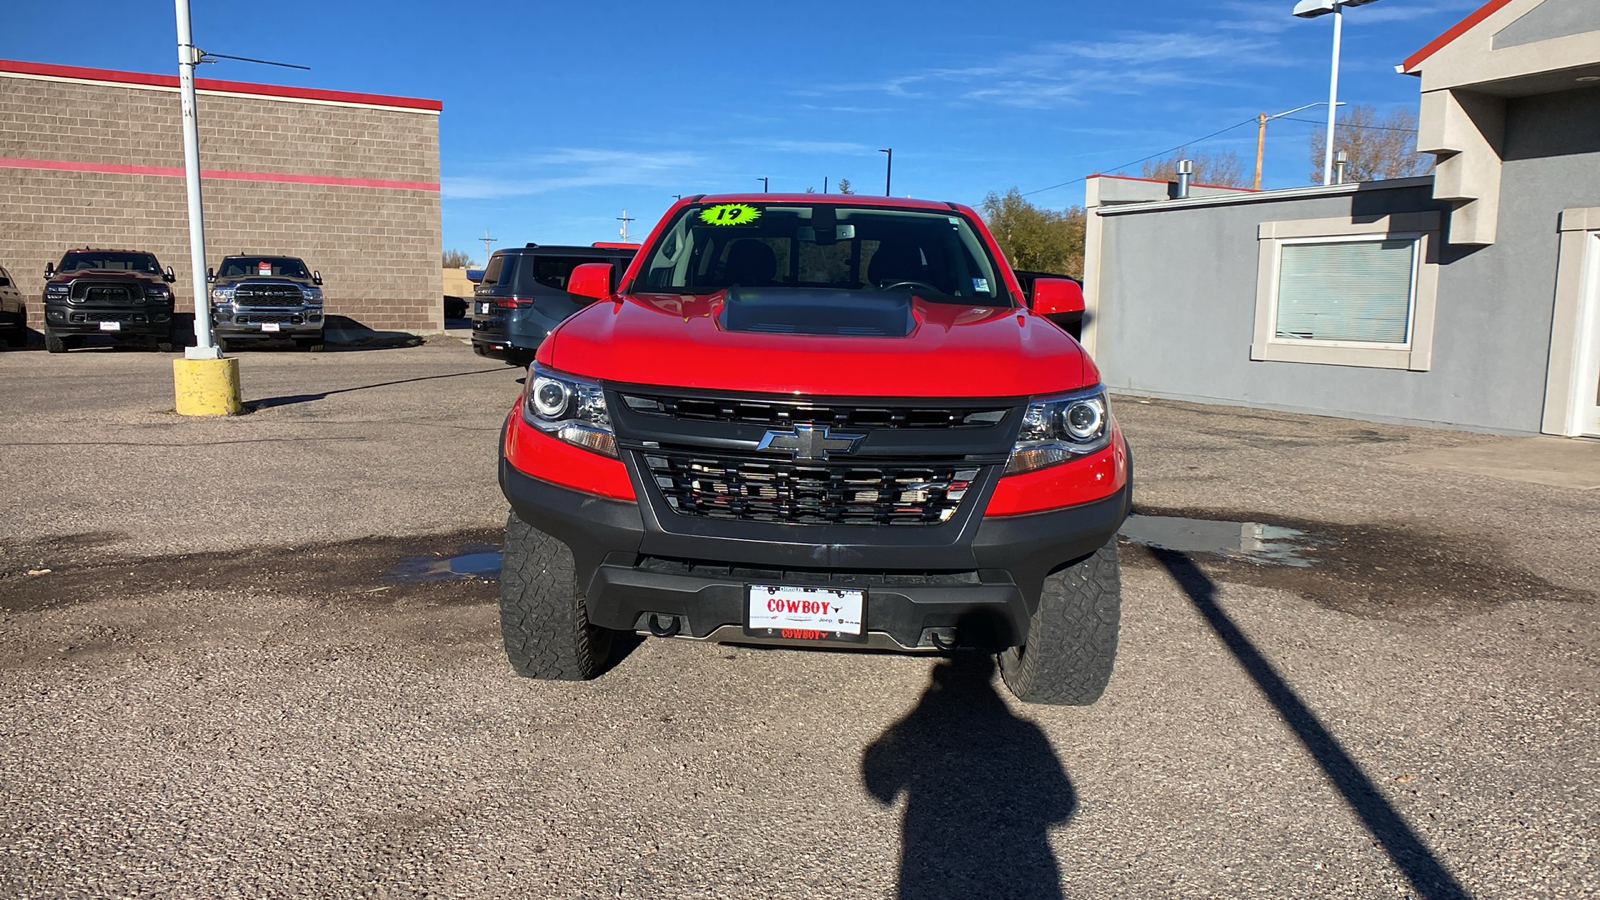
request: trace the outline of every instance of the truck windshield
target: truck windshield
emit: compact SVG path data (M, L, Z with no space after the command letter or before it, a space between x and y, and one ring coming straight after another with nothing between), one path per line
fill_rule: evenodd
M228 257L223 260L219 276L224 278L263 275L293 278L309 278L310 276L303 262L297 258L257 256Z
M635 292L712 293L732 287L859 289L914 292L928 301L1003 306L1013 305L982 241L965 217L947 212L825 204L722 203L685 207L663 231L630 289Z
M65 272L83 270L111 270L130 271L161 275L158 261L152 254L133 252L99 251L76 251L65 253L58 270Z

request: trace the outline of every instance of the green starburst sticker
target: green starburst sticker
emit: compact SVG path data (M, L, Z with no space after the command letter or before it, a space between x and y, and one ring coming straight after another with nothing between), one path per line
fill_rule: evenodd
M734 203L730 204L720 204L709 207L700 212L700 219L707 224L715 226L733 226L750 224L761 216L761 210L747 204Z

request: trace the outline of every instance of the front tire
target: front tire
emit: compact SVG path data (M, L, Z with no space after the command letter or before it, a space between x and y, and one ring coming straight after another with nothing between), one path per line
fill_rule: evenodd
M600 673L610 653L614 632L588 623L585 596L576 586L574 561L568 546L522 521L512 512L508 517L500 583L501 630L509 662L518 674L530 678L574 681L591 679Z
M47 352L54 354L65 353L69 349L66 339L62 336L56 334L47 327L44 332L44 341Z
M1026 644L1000 653L1000 667L1005 684L1017 698L1026 702L1056 705L1091 705L1103 694L1111 675L1117 647L1120 622L1121 589L1116 536L1090 556L1047 577L1038 607L1030 620Z

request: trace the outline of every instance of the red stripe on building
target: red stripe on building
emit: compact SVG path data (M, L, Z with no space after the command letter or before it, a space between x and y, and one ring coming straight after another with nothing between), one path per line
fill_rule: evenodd
M241 94L413 109L437 112L442 110L442 101L407 97L208 79L195 79L196 90ZM0 59L0 73L6 73L171 88L180 86L176 75L163 75Z
M1402 64L1403 71L1409 73L1423 61L1508 4L1512 0L1491 0L1406 59Z
M436 192L440 190L440 183L418 182L280 173L201 169L203 179L282 183L427 191ZM0 168L11 168L124 175L142 175L180 178L185 176L184 168L13 158L0 158Z

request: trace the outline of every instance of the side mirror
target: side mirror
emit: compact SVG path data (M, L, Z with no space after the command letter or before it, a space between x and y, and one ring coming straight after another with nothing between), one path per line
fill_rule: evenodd
M209 284L214 283L216 279L214 268L208 267L206 273L206 282Z
M312 277L313 284L319 286L323 285L323 280L319 270L313 270Z
M611 286L613 266L608 263L590 263L577 266L571 271L566 289L568 293L593 300L608 299L612 294Z
M1063 278L1039 278L1034 281L1033 292L1033 312L1046 317L1064 316L1074 316L1080 318L1085 310L1085 302L1081 285L1075 281Z
M176 282L176 277L173 269L169 266L165 271L163 277L166 282L171 283Z
M53 263L47 262L44 271L44 277L47 279L54 277L56 271Z

